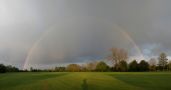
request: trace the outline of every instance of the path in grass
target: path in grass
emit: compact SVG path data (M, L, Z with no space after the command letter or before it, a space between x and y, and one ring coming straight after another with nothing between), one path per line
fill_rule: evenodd
M14 73L0 74L0 90L171 90L171 86L170 81L171 83L171 73L161 73L163 72L155 73L113 73L87 72L67 73L58 73L54 72L50 73L41 73L37 72L39 73Z

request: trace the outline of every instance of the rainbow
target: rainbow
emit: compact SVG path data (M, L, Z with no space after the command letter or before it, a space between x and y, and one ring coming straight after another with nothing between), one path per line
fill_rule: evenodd
M54 26L47 30L43 32L39 39L34 43L28 52L28 53L25 60L23 67L23 70L28 69L29 60L31 59L35 49L37 48L39 44L51 31L55 30L55 24ZM133 39L124 29L117 25L114 25L116 29L116 26L119 33L120 31L121 35L123 35L125 39L129 41L131 43L132 43L138 54L141 59L144 59L144 56L141 50L138 45L137 45ZM113 25L112 26L113 28Z
M137 51L139 56L141 57L138 57L144 60L145 59L143 54L142 53L141 49L140 49L133 39L131 37L126 31L120 30L120 31L125 38L134 45L134 47Z
M23 66L23 70L28 69L28 66L27 68L29 60L33 57L30 56L32 56L34 51L42 40L52 31L53 31L54 27L51 27L51 28L43 32L39 39L37 40L36 41L32 46L28 52Z

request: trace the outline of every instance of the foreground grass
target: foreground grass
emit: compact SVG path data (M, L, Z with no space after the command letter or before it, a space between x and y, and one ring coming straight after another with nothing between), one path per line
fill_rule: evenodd
M136 72L138 73L132 72L126 72L122 73L116 72L108 72L104 73L96 72L78 72L74 73L68 72L50 72L42 72L32 73L28 72L30 73L12 73L0 74L0 90L171 90L171 73L169 72Z

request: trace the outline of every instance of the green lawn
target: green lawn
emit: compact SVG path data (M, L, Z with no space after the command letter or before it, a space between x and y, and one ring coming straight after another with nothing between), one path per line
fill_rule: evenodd
M139 72L133 73L135 72L131 72L125 73L127 72L122 73L116 72L108 72L104 73L96 72L78 72L74 73L68 72L63 73L53 72L41 72L33 73L27 72L29 73L12 73L0 74L0 90L171 90L171 72L148 72L142 73L144 72Z

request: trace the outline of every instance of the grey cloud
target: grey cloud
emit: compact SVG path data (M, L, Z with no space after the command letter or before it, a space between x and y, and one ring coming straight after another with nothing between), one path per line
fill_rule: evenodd
M29 53L36 43L37 43L36 47L31 51L33 52L30 56L27 67L33 66L37 67L61 65L68 63L79 63L94 60L102 59L110 53L109 50L111 47L115 47L124 48L129 51L130 57L138 56L134 46L126 37L124 37L120 30L127 32L141 50L146 57L155 56L164 51L169 55L171 54L170 49L171 43L170 39L171 29L170 31L171 16L170 18L171 13L170 0L104 0L47 0L1 0L0 3L0 58L0 63L13 64L21 68L22 68Z

